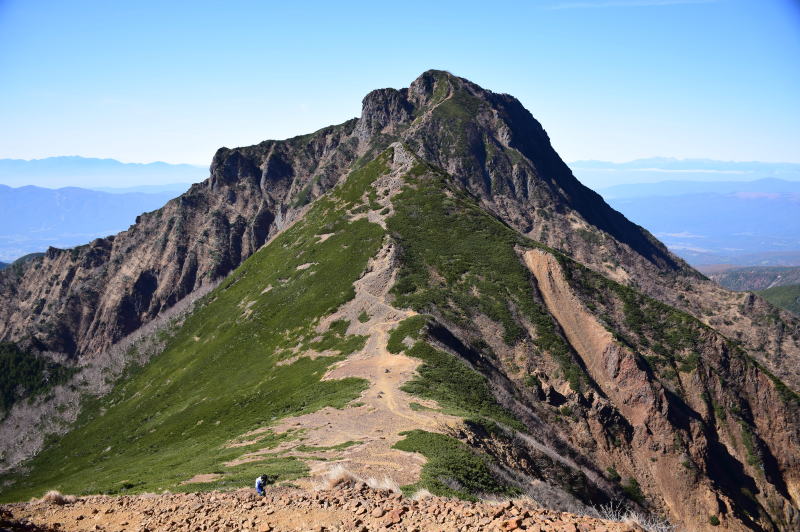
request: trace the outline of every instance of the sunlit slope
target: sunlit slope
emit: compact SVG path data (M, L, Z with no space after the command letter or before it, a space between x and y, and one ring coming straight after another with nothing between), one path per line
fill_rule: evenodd
M695 318L615 282L526 237L495 217L449 173L418 158L399 142L312 204L301 220L263 248L224 281L181 326L176 327L164 353L122 383L113 394L89 408L72 433L37 457L1 497L18 501L52 488L74 493L228 488L245 486L262 471L286 480L308 475L314 481L338 463L364 478L391 478L409 493L421 487L435 494L466 498L526 494L544 506L581 513L613 499L700 531L713 515L726 529L789 529L794 521L790 509L797 489L796 410L799 398L730 339Z
M279 418L310 412L328 405L344 409L367 385L363 379L320 380L329 366L363 345L364 337L344 336L342 327L333 328L320 337L315 328L317 321L354 296L352 283L362 274L369 258L377 252L385 235L381 227L362 218L349 221L367 187L385 168L390 151L350 176L331 196L317 201L305 217L255 254L204 299L198 309L173 331L166 350L143 368L137 369L108 396L87 406L73 430L30 462L29 472L3 491L2 500L21 500L51 488L73 493L115 492L124 489L142 490L178 489L184 481L199 473L226 472L218 484L239 483L264 470L288 479L303 474L307 466L288 455L269 457L265 461L231 468L221 464L277 437L263 432L254 444L232 448L225 446L232 438ZM289 365L278 365L296 352L339 351L339 355L316 358L301 357Z
M796 314L800 314L800 285L790 285L788 286L777 286L759 292L760 295L775 305L786 309Z

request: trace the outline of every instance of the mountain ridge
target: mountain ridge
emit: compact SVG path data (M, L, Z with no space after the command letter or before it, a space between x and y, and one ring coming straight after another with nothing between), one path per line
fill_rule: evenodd
M404 126L423 139L443 127L452 128L471 123L469 116L459 105L448 105L444 111L436 111L459 86L482 94L486 99L506 103L516 115L509 120L525 121L525 132L537 139L520 141L523 148L536 153L541 150L549 170L554 167L561 181L535 180L536 168L523 161L512 174L511 160L506 156L483 163L484 157L465 156L461 150L481 132L471 128L465 134L446 139L443 145L430 141L442 155L428 153L436 164L444 165L474 193L481 195L491 209L530 236L545 243L556 240L547 234L546 224L536 228L532 221L549 216L554 204L560 204L579 194L588 194L592 200L577 204L592 221L617 233L642 251L642 255L665 266L690 271L687 265L672 255L650 235L630 223L604 203L600 197L577 182L552 149L541 125L512 97L490 93L465 80L439 71L428 71L407 88L408 100L396 89L380 89L365 96L363 118L283 141L266 141L254 146L230 149L221 147L213 158L208 182L193 185L190 190L158 211L140 216L132 229L112 238L95 240L87 249L79 247L68 253L77 260L88 248L109 260L109 254L138 240L135 235L140 226L145 232L154 231L162 212L177 219L185 215L197 217L193 210L203 203L209 212L222 214L218 226L198 221L190 226L205 226L208 233L222 232L219 253L223 257L201 264L199 258L208 252L193 253L179 245L168 251L175 259L152 258L157 261L164 260L165 275L176 279L164 287L148 288L155 300L148 296L145 319L157 312L163 302L169 305L192 290L206 274L216 278L227 273L297 214L302 205L332 187L339 179L339 168L386 145L396 130ZM111 325L107 321L71 325L55 350L67 349L70 354L83 349L82 330L92 327L92 336L107 335L108 339L92 342L92 349L109 345L141 324L141 317L133 317L131 324L118 323L107 332L99 332ZM580 260L595 262L594 252L584 239L569 230L567 222L560 221L559 236L566 238L573 254ZM0 336L18 340L23 330L9 325L6 313L6 326L0 329ZM523 194L523 206L503 194L486 195L495 186L509 195L519 191ZM70 270L63 251L50 249L47 258L64 262L58 267ZM483 168L481 179L467 178L462 171L466 168ZM524 198L529 188L541 190L545 197ZM295 165L310 164L318 166L300 171L287 162L296 156ZM129 291L136 282L150 286L149 277L124 283ZM415 105L420 116L412 120L408 105ZM508 129L500 132L511 143L517 142ZM40 348L48 348L47 339L32 342ZM471 105L475 103L475 96L462 96ZM433 93L438 75L444 81L436 85L440 93ZM513 175L507 184L503 170ZM554 194L559 197L559 201L545 200ZM365 139L375 137L369 149ZM219 203L216 211L207 203ZM7 285L5 289L15 293L16 289ZM217 197L224 188L225 197ZM639 254L629 254L636 261ZM429 114L432 120L421 120ZM302 194L305 201L296 202ZM289 197L288 205L280 203Z
M622 184L598 189L598 193L607 198L620 198L646 196L667 196L697 193L716 193L720 194L742 192L787 193L798 193L800 189L800 182L774 178L764 178L750 181L660 181L652 183L638 183Z
M766 178L777 178L795 182L800 181L800 163L741 162L706 159L680 159L659 157L618 163L588 160L570 162L569 165L583 182L597 189L633 183L652 183L662 181L666 178L685 182L698 181L724 182L729 181L749 181Z
M164 333L164 350L80 414L74 429L29 462L26 477L10 477L14 496L28 496L50 481L75 491L120 489L123 481L141 490L231 487L265 466L286 480L322 473L328 459L373 468L377 449L406 458L399 472L384 463L381 470L412 482L408 487L471 498L478 491L509 493L518 489L563 508L581 508L619 498L697 529L710 528L709 515L729 528L774 530L797 523L797 394L798 320L750 294L731 294L702 277L578 182L552 149L542 127L510 96L496 95L447 73L429 70L403 90L382 89L365 96L363 117L301 137L216 152L209 179L158 211L144 215L130 231L71 252L55 250L17 272L0 274L0 289L5 295L3 338L23 340L33 331L41 347L63 348L63 332L21 319L39 296L54 303L84 289L85 275L120 292L102 301L107 312L65 323L76 341L71 356L89 363L125 335L115 327L124 316L132 332L215 280L225 279ZM382 411L409 416L420 428L400 435L375 422L360 442L324 441L325 434L342 434L348 423ZM451 428L421 424L442 414L463 419ZM386 360L404 363L399 389ZM39 311L51 321L65 315L44 305ZM218 470L212 480L181 484Z

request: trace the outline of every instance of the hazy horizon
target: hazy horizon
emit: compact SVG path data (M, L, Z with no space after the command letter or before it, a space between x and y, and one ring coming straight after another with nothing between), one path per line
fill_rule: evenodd
M129 161L151 160L207 166L215 150L304 134L360 115L362 97L380 87L406 87L425 70L446 69L491 90L513 94L541 122L560 155L567 161L590 160L626 161L660 155L687 158L800 162L800 74L795 63L800 54L800 8L792 0L654 0L498 2L489 11L477 2L406 3L403 10L365 2L308 6L231 1L222 10L200 1L187 10L183 5L148 1L122 5L86 0L72 3L7 1L0 4L0 109L6 127L0 133L0 156L27 159L72 154ZM388 25L399 29L391 39L386 37Z
M0 159L0 184L13 187L32 186L54 189L69 187L87 188L96 190L141 188L200 182L208 176L208 165L175 164L156 161L147 163L125 162L110 158L91 158L72 155L29 160L5 158ZM704 183L733 181L750 182L766 179L779 179L787 181L800 181L800 163L773 163L756 161L738 162L703 159L682 159L657 157L616 163L611 161L579 161L567 162L578 179L590 188L600 191L612 186L680 182L695 182Z

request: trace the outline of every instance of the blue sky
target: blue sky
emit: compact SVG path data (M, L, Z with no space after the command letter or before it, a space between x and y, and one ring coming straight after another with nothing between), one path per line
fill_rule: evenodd
M495 91L513 93L543 124L564 160L593 159L621 161L650 156L800 162L800 7L796 0L550 0L518 2L313 2L149 2L0 0L0 158L38 158L56 155L109 157L128 162L168 161L207 165L216 149L305 133L359 115L361 98L372 88L406 86L426 68L444 68Z

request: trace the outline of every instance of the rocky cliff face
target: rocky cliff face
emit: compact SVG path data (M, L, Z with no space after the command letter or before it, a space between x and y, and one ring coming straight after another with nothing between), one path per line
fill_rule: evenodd
M570 399L576 409L589 409L584 420L570 432L569 442L583 449L592 441L601 443L592 450L598 461L610 460L621 473L639 479L642 489L658 492L672 513L688 524L698 515L733 514L737 522L749 528L794 528L800 518L796 509L800 452L796 443L800 426L794 418L799 404L797 396L785 390L733 342L696 320L618 286L569 261L558 259L538 251L529 251L524 259L535 276L543 299L585 367L598 393ZM607 444L610 426L602 413L611 407L627 421L618 441Z
M292 222L309 201L336 183L342 172L354 162L360 145L353 136L355 121L324 129L312 135L281 142L270 141L251 147L231 150L222 147L213 158L210 177L156 211L142 214L128 231L69 250L49 249L44 257L30 262L21 268L4 271L0 281L0 337L38 350L63 352L74 356L91 355L107 348L204 284L224 276L266 242L269 238Z

